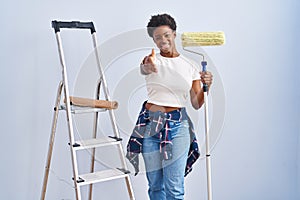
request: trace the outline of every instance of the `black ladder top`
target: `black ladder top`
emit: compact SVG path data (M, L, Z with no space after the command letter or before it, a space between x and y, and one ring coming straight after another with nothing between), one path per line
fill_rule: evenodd
M52 27L53 29L54 27L55 33L60 32L61 27L62 28L66 28L81 29L90 29L92 35L95 31L96 32L93 22L88 22L72 21L68 22L64 21L58 21L54 20L53 22L52 20Z

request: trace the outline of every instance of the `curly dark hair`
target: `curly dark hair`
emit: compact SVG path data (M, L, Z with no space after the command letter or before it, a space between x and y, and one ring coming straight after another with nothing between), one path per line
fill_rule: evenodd
M149 36L152 37L153 37L153 33L156 27L163 26L161 25L166 25L170 27L173 31L176 31L177 25L176 27L176 23L173 17L172 17L168 14L160 14L152 16L147 26L147 31Z

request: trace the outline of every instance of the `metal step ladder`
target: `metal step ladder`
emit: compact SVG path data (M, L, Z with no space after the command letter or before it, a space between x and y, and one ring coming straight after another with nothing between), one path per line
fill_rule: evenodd
M93 184L111 180L124 178L129 196L129 199L135 200L130 177L130 173L127 169L122 143L113 110L117 108L117 102L111 100L109 94L104 72L101 65L97 48L96 31L93 22L80 22L74 21L68 22L56 21L52 21L52 26L55 32L58 48L60 61L62 69L62 79L59 83L54 111L53 121L49 144L42 190L41 195L41 200L45 199L51 161L57 123L58 115L61 110L66 112L69 136L69 143L71 155L73 171L73 181L77 200L81 200L82 199L80 186L89 185L89 199L92 200ZM96 95L95 99L80 98L70 96L69 91L67 72L60 34L60 30L65 28L76 29L89 29L92 35L93 45L99 73L99 79L96 90ZM95 171L95 148L98 148L110 145L114 145L118 148L118 152L122 166L120 168L106 169L102 171ZM93 136L90 140L75 141L73 122L72 118L74 114L83 113L87 113L90 112L94 113L94 119ZM98 116L99 112L109 112L109 116L111 123L114 135L112 136L101 138L97 136ZM79 174L77 156L76 152L85 149L91 149L92 154L91 159L91 164L90 173L86 174ZM104 92L105 100L100 100L100 88L103 88ZM64 99L62 102L62 90L64 94Z

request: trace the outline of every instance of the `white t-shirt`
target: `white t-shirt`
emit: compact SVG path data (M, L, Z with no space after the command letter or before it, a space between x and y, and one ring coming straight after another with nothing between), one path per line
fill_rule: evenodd
M173 58L164 57L159 54L156 54L156 66L158 71L157 73L153 72L145 76L146 84L148 95L148 102L154 104L163 106L176 107L185 107L188 99L193 80L200 79L200 67L192 60L182 55L177 57Z

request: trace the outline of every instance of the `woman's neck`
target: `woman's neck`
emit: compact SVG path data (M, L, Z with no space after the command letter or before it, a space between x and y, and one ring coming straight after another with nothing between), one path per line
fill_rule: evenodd
M177 51L173 51L171 52L165 53L161 51L160 54L161 56L171 58L178 57L180 55Z

